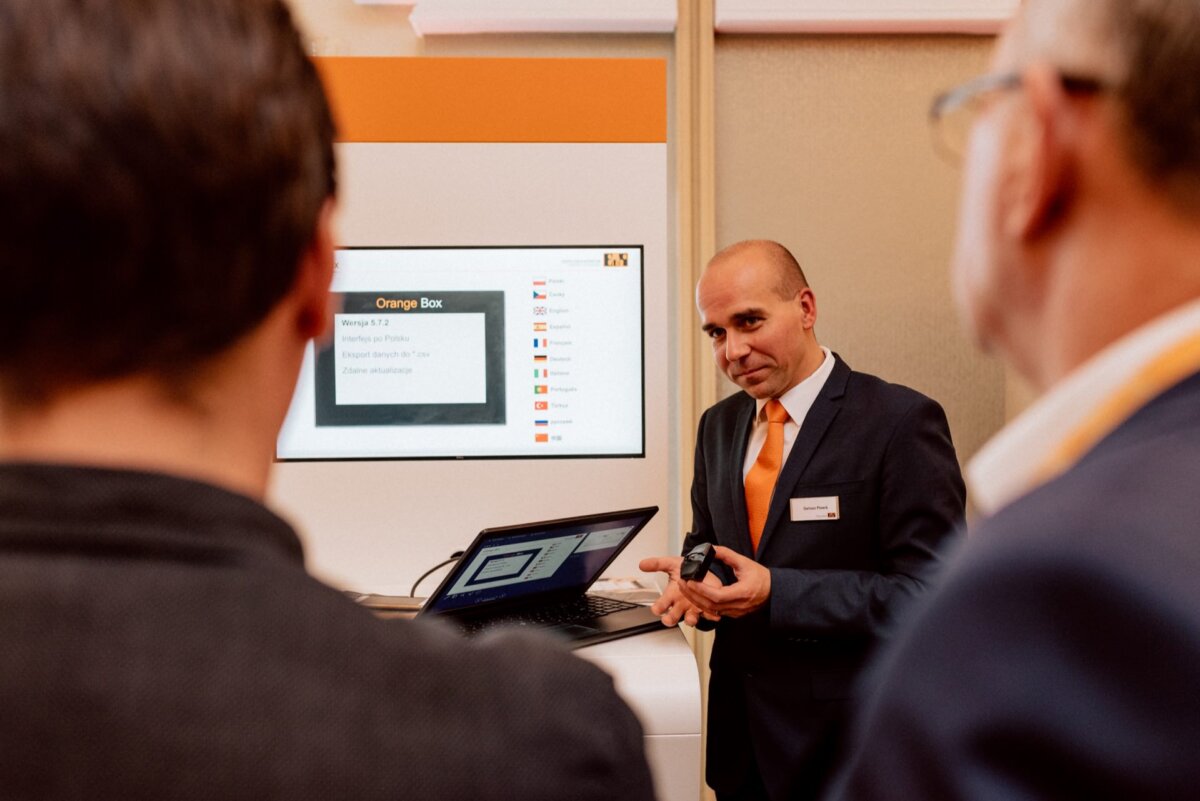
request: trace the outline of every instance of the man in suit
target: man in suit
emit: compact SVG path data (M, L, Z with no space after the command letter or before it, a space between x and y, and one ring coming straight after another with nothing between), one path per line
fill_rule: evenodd
M1200 785L1200 280L1200 3L1196 0L1027 0L1001 39L989 73L935 102L935 119L966 110L965 177L954 275L965 321L979 340L1002 356L1044 394L985 447L967 470L983 518L945 578L884 655L856 726L854 750L833 799L1191 799Z
M384 622L306 574L298 534L262 504L277 437L310 339L327 331L333 256L330 222L335 191L333 124L318 78L282 0L5 0L0 5L0 535L0 797L7 799L461 799L651 799L653 795L639 724L602 672L539 638L505 636L471 645L439 625Z
M692 492L693 527L684 544L684 552L701 543L715 543L716 569L702 582L679 582L679 556L644 560L641 569L667 572L672 581L654 608L668 625L716 621L708 711L707 780L721 799L810 798L825 779L833 758L839 726L846 714L848 690L868 653L906 601L918 593L963 514L964 490L945 416L939 404L914 391L856 371L815 340L816 298L794 257L778 242L750 241L731 246L714 256L697 286L697 304L718 365L743 391L706 411L699 425Z

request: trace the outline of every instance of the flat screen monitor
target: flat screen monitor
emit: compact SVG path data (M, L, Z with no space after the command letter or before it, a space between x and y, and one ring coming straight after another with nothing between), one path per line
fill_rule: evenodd
M643 256L641 245L552 247L357 247L338 250L332 289L338 306L330 338L309 346L290 409L277 442L279 460L644 457Z

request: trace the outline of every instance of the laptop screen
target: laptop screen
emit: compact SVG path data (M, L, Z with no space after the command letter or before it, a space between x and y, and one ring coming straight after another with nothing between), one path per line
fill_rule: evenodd
M573 518L483 531L423 607L422 613L441 613L487 604L522 600L539 595L574 589L582 593L646 524L657 511L657 506L642 509Z

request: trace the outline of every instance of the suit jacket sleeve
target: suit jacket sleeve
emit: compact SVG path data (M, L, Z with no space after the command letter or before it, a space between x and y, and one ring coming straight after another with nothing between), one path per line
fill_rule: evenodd
M936 402L913 392L914 401L896 423L881 459L878 477L877 570L808 569L786 566L771 566L771 596L769 602L769 624L772 630L805 637L873 638L884 634L903 605L922 590L927 577L939 563L940 555L964 517L965 491L944 412Z
M691 494L693 517L692 529L684 539L682 553L685 554L697 545L706 542L717 543L712 516L707 503L708 481L705 453L706 439L705 433L711 410L702 413L698 429ZM732 573L721 563L714 560L709 571L720 578L727 585L733 581ZM706 624L705 628L712 627Z

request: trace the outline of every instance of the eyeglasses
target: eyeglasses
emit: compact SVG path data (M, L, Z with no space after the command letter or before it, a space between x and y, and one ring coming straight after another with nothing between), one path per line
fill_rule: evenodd
M979 114L987 105L987 98L997 92L1014 90L1021 87L1023 81L1021 72L1013 72L983 75L940 94L934 99L929 110L929 117L935 148L944 158L954 164L961 163L970 132ZM1097 79L1081 76L1060 74L1060 82L1066 92L1074 94L1094 94L1111 90L1108 85Z

